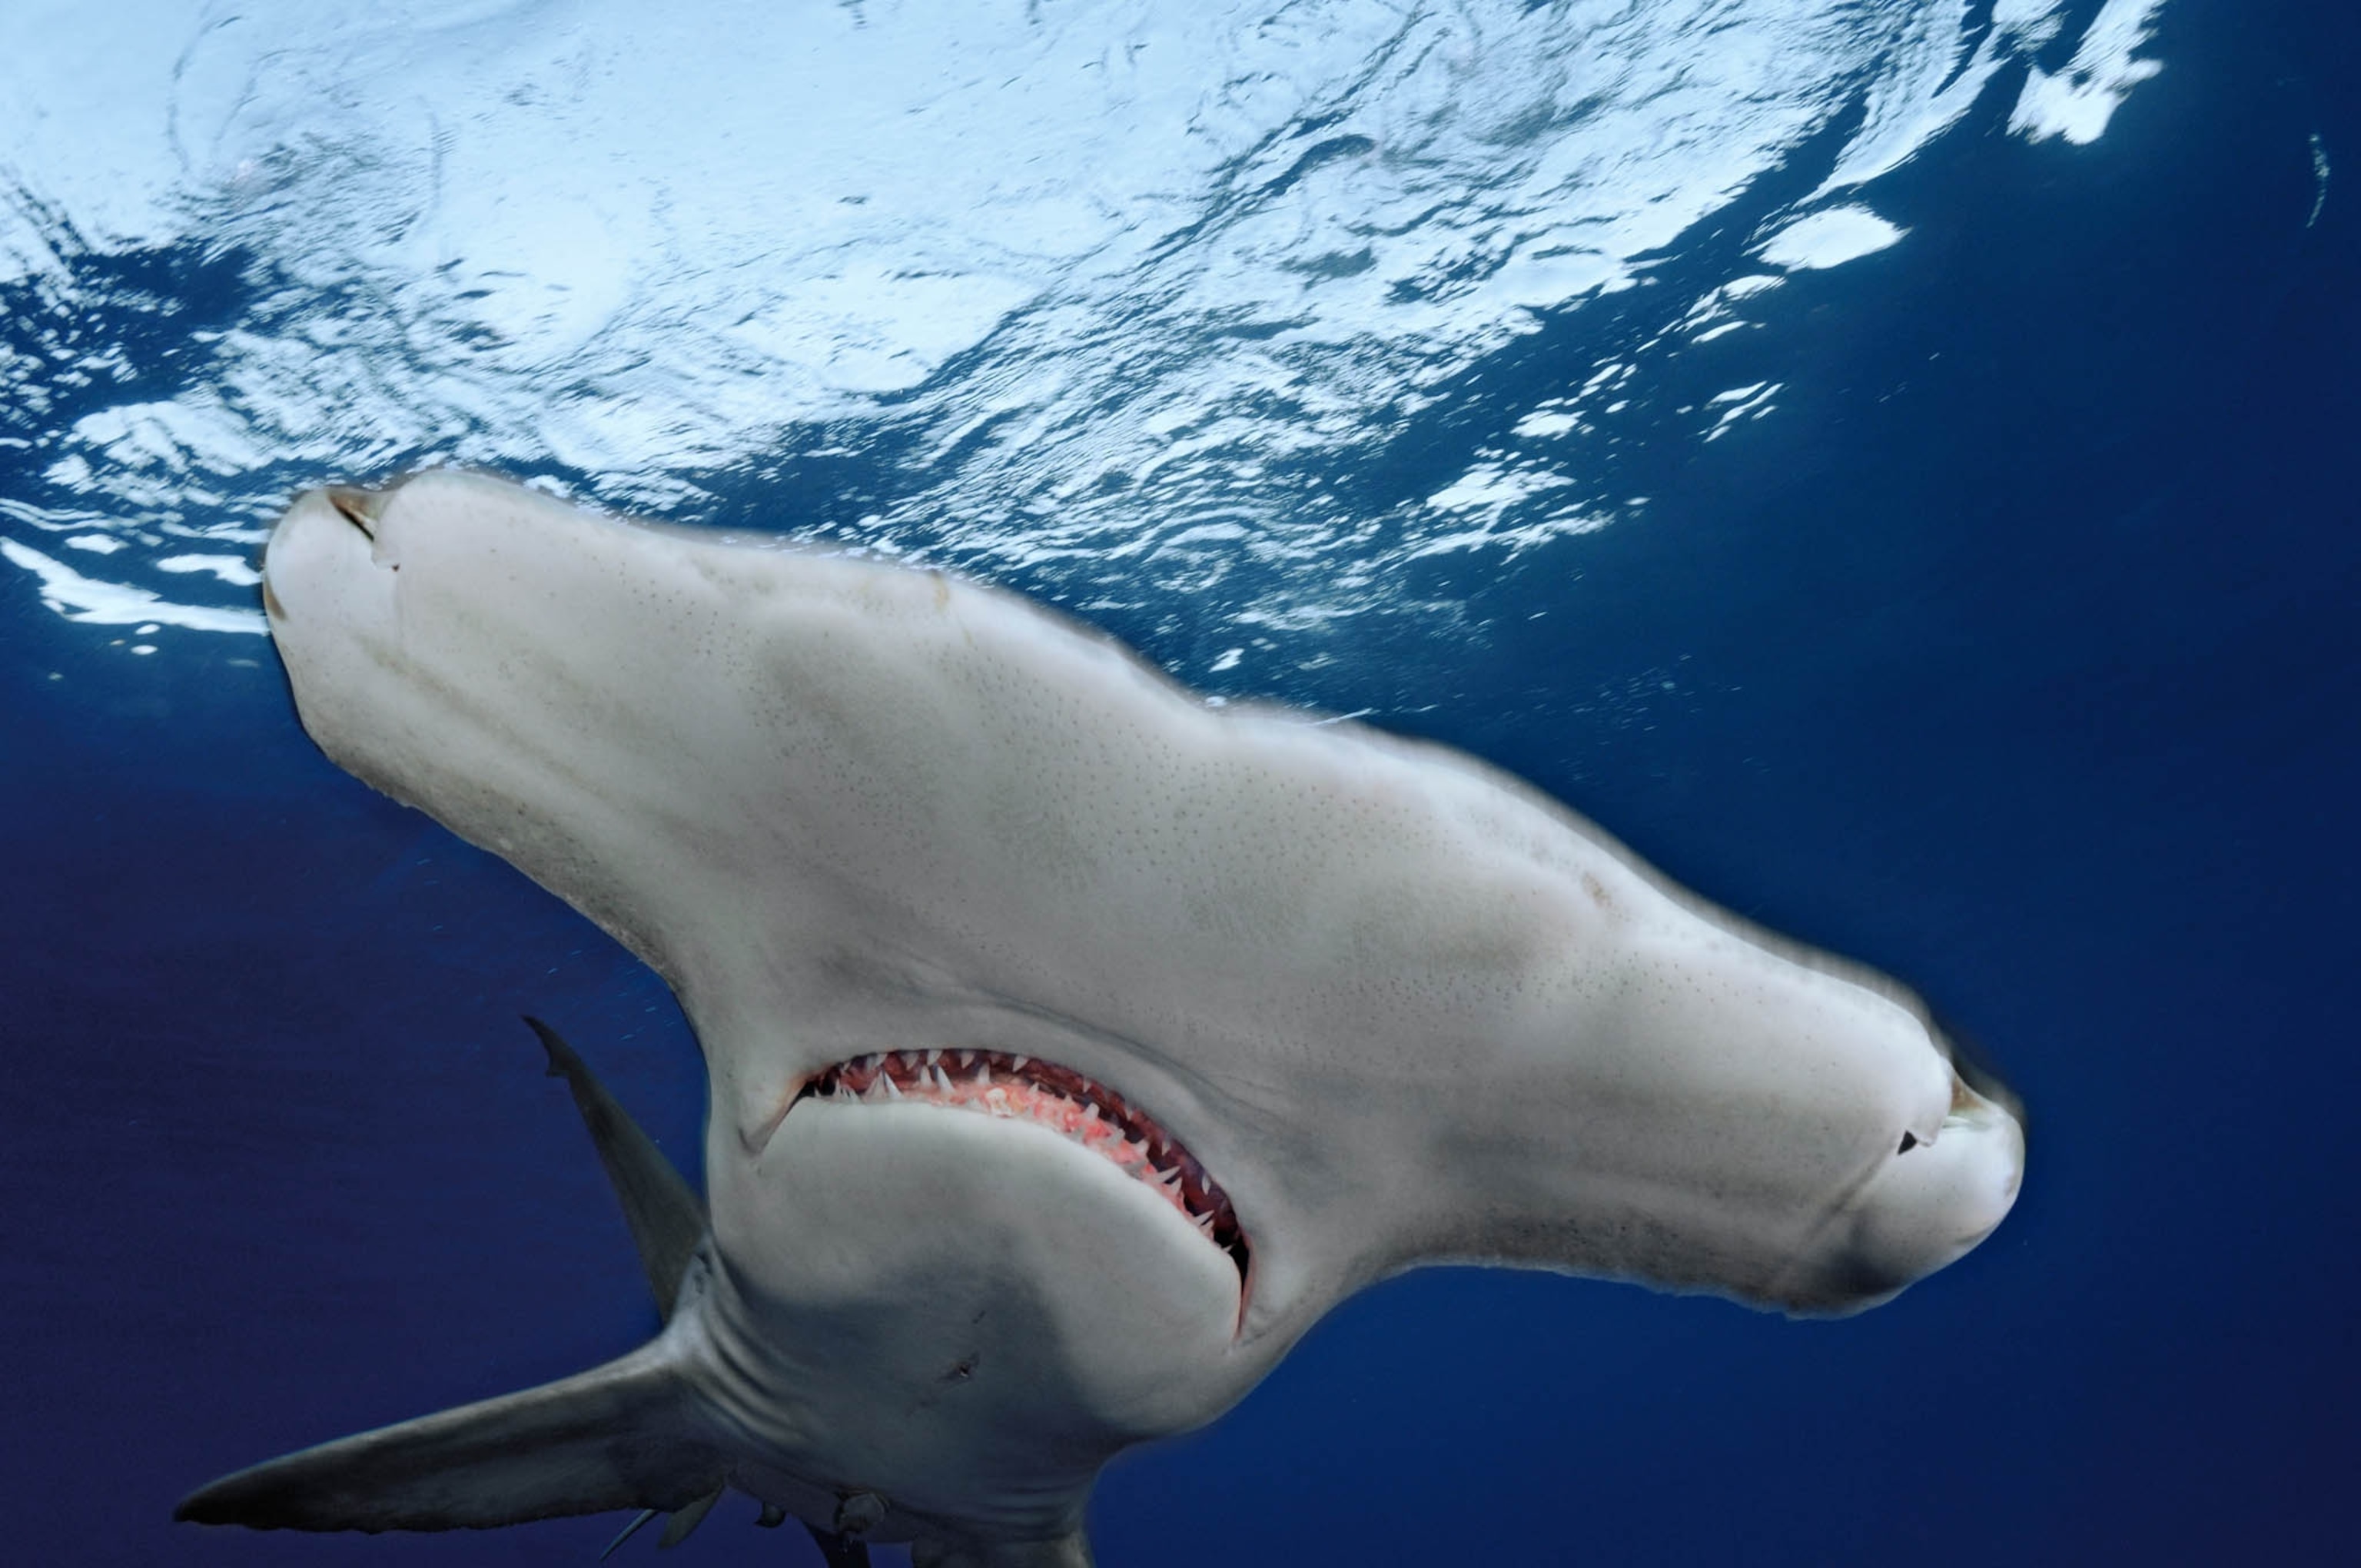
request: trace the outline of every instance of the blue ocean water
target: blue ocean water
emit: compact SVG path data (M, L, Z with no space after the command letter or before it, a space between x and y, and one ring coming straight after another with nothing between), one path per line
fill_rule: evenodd
M2042 0L1293 6L716 6L668 24L616 3L0 9L0 985L3 1457L28 1561L587 1563L620 1520L422 1538L262 1537L168 1522L190 1486L299 1444L563 1375L636 1343L653 1316L597 1165L516 1014L556 1020L685 1162L704 1113L695 1046L659 981L517 873L339 773L302 737L258 620L247 556L294 488L437 460L486 464L589 499L736 528L822 533L1006 581L1115 631L1196 686L1298 701L1466 748L1557 794L1707 896L1909 980L1983 1045L2030 1110L2025 1196L1982 1249L1877 1311L1808 1324L1601 1282L1464 1269L1400 1277L1346 1305L1221 1423L1112 1469L1092 1522L1105 1563L2212 1560L2324 1553L2350 1536L2356 1208L2339 1125L2354 1101L2358 537L2351 479L2361 267L2350 191L2361 24L2329 4ZM734 1498L682 1550L708 1561L817 1561Z

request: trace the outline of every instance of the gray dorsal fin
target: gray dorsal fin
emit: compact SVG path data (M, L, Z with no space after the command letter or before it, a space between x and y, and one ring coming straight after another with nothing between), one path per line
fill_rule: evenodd
M534 1519L632 1508L680 1511L720 1487L728 1462L697 1424L669 1334L617 1361L561 1381L323 1444L223 1477L186 1497L175 1510L176 1519L266 1529L389 1530L494 1527Z
M703 1204L680 1174L557 1032L538 1018L525 1017L549 1056L548 1075L565 1078L620 1204L651 1288L665 1321L673 1315L682 1278L707 1227Z

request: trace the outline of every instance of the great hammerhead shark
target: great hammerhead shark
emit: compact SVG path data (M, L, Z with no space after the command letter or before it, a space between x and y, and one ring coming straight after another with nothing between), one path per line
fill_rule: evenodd
M1205 1423L1243 1397L1324 1312L1364 1284L1433 1260L1488 1261L1710 1291L1793 1313L1844 1313L1883 1300L1977 1245L2012 1206L2025 1150L2014 1101L1969 1069L1915 997L1891 980L1771 935L1684 892L1563 806L1466 755L1279 708L1202 701L1113 644L1006 592L837 550L745 542L600 516L484 475L434 469L383 488L325 488L297 499L268 543L264 603L305 728L343 768L506 858L609 930L672 983L699 1038L712 1085L703 1205L549 1031L621 1194L666 1323L640 1351L567 1380L311 1449L216 1481L181 1504L186 1519L315 1530L478 1527L614 1508L668 1513L676 1537L731 1486L811 1526L836 1563L862 1561L865 1541L909 1541L920 1568L1044 1568L1089 1563L1083 1512L1096 1474L1123 1448Z

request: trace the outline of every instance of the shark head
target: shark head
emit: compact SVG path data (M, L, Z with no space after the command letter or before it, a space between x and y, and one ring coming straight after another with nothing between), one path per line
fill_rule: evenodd
M697 1439L731 1482L810 1519L851 1496L881 1497L874 1533L983 1543L1072 1540L1093 1475L1121 1447L1207 1421L1244 1394L1324 1311L1363 1284L1426 1261L1496 1261L1711 1292L1796 1313L1842 1313L1881 1301L1974 1247L2010 1209L2025 1155L2014 1102L1961 1069L1923 1005L1889 979L1764 933L1676 888L1562 806L1460 754L1280 709L1206 705L1111 643L1009 595L958 579L802 546L750 543L595 515L497 478L437 469L381 490L324 489L299 499L269 544L265 603L307 729L341 766L505 857L606 927L672 981L700 1038L712 1082L709 1277L668 1333Z

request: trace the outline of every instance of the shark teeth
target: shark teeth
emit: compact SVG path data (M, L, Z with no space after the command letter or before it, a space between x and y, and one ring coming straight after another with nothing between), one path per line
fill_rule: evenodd
M943 1105L1042 1125L1104 1157L1154 1190L1232 1257L1244 1278L1248 1248L1230 1201L1196 1158L1154 1120L1115 1091L1074 1070L1026 1056L972 1049L936 1049L862 1054L825 1069L806 1086L803 1094L846 1103L909 1102Z

